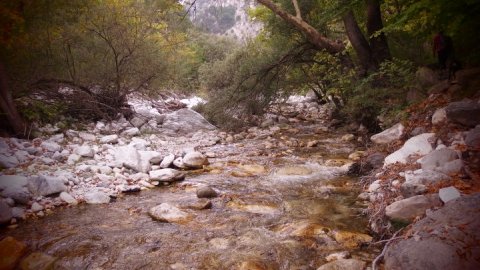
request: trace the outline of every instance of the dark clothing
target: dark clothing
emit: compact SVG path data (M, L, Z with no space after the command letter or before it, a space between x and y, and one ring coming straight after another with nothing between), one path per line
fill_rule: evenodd
M436 54L438 58L438 62L441 69L446 69L446 64L449 57L451 57L453 50L452 41L450 37L443 35L443 33L439 33L434 37L433 44L433 51L434 57Z

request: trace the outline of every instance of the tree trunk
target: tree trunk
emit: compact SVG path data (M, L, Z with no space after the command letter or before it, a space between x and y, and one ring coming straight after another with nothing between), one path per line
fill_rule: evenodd
M327 38L321 34L313 27L306 22L299 16L294 16L286 12L270 0L256 0L260 3L272 11L277 15L287 22L291 24L304 34L307 38L309 42L313 44L317 49L323 50L323 49L332 54L338 53L344 50L344 46L343 44Z
M361 65L362 69L362 73L365 75L369 71L376 70L378 67L373 60L372 56L372 52L367 40L366 39L360 29L352 11L350 10L342 16L345 28L348 37L357 55Z
M8 88L8 81L6 71L2 63L0 61L0 107L4 114L6 115L8 122L16 136L22 136L22 137L26 136L27 127L26 123L20 115L17 110L12 97L11 93Z
M377 35L374 34L382 29L383 29L383 25L381 15L380 4L378 0L366 0L367 8L367 31L368 35L373 58L377 65L387 60L391 59L390 51L385 34L383 32Z

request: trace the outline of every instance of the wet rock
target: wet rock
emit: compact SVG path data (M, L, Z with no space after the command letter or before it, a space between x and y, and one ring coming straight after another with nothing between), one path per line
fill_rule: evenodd
M180 207L183 208L191 209L196 210L203 210L212 208L212 203L210 200L203 198L202 198L192 202L188 202L181 205Z
M41 176L30 178L28 181L28 188L30 192L36 196L47 196L65 191L66 191L66 187L63 180L57 177L40 175Z
M53 269L53 266L57 258L44 253L38 252L34 252L29 255L23 259L20 263L20 269L23 270L48 270Z
M241 270L269 270L265 263L258 261L245 261L241 263L238 269Z
M84 146L80 146L75 149L75 154L80 155L78 156L84 157L93 158L95 154L95 152L91 147L87 145L82 145Z
M316 269L319 270L364 270L366 266L366 262L361 261L356 259L340 259L323 265Z
M58 143L47 141L45 141L40 144L41 147L50 152L59 152L63 149L62 148Z
M447 119L451 122L473 127L480 124L480 117L478 117L480 114L480 103L472 100L464 100L466 101L453 102L448 105L445 109L446 111Z
M451 270L470 269L478 269L480 254L480 249L478 249L478 239L480 239L480 199L480 192L476 194L459 198L448 203L438 210L428 214L427 218L425 218L415 223L412 228L412 235L417 236L399 241L392 242L386 250L385 257L385 269L397 270L406 269L447 269Z
M5 224L9 224L11 220L13 217L12 210L11 208L5 200L0 200L0 225Z
M288 166L280 168L274 173L277 175L309 175L313 173L312 169L311 169L308 167L299 165L297 166Z
M183 157L183 161L182 159L184 165L190 168L202 168L202 166L208 164L208 160L207 159L202 153L194 151L190 152L189 152Z
M362 244L371 242L373 238L369 235L361 233L352 232L344 231L338 231L334 232L334 237L337 242L347 248L354 248L358 247Z
M451 186L449 187L440 189L439 192L439 198L445 203L455 199L460 198L461 194L460 193L455 187Z
M442 167L448 162L458 159L459 157L456 151L448 148L444 148L442 149L434 150L423 157L420 159L416 161L421 164L423 170L436 170L440 167L441 168Z
M470 130L467 134L465 139L465 143L470 149L477 150L477 151L480 150L480 125L477 125L475 128Z
M376 144L388 144L400 139L403 136L405 127L400 123L397 124L385 130L380 133L374 135L369 139Z
M154 181L168 182L177 181L183 180L185 178L185 174L182 172L174 169L166 168L167 169L154 170L150 171L149 174L151 180Z
M170 167L175 159L175 155L171 154L168 154L168 155L164 157L160 164L160 168L166 168Z
M182 134L193 133L202 130L214 130L217 128L209 123L203 116L196 112L190 109L181 109L166 115L162 127L162 129L170 133L178 134Z
M66 192L61 192L59 198L60 196L60 199L69 204L76 205L78 204L78 202L73 196Z
M386 207L386 216L390 218L391 220L409 223L414 220L418 216L424 215L426 210L436 206L440 205L437 195L418 195L409 198L394 202Z
M156 206L149 209L148 214L154 219L158 221L164 222L175 223L181 223L185 222L190 218L189 214L185 212L174 206L167 203L163 203L161 204Z
M442 123L446 121L447 119L446 111L445 108L439 108L441 109L437 109L432 116L432 123L433 125L437 125Z
M365 165L367 171L370 170L379 168L383 166L384 160L386 156L385 154L381 153L372 153L365 158L365 162L364 167Z
M245 172L251 174L263 174L267 172L267 170L264 166L260 165L250 164L252 165L239 165L239 169L240 168Z
M15 269L15 267L20 260L22 256L26 253L27 249L26 245L22 242L18 241L14 238L10 236L7 236L0 241L0 269Z
M405 142L405 144L398 150L386 157L385 160L384 166L391 164L393 164L397 162L405 164L407 162L407 158L412 155L419 155L423 156L433 151L432 142L435 137L435 133L424 133L411 138Z
M113 144L118 143L118 139L119 139L118 135L114 134L112 135L102 136L104 137L100 138L100 143L105 144Z
M212 188L208 186L202 186L204 187L200 187L196 190L196 194L198 198L213 198L218 196L217 192Z
M103 192L99 190L93 190L86 193L85 192L84 198L87 204L105 204L110 202L110 196L104 192Z
M31 197L31 193L27 189L28 182L27 178L23 176L9 175L0 175L0 195L6 198L10 198L14 199L16 203L24 204L28 203Z

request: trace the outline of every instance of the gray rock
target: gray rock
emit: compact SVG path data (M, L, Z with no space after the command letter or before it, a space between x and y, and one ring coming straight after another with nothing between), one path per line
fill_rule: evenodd
M447 175L456 174L460 172L464 166L464 164L462 160L461 159L457 159L452 161L451 161L444 164L443 165L442 167L437 167L435 170L442 173Z
M421 164L423 170L437 170L438 167L442 167L448 162L458 159L459 157L456 151L448 148L443 148L441 149L435 150L429 153L417 161L417 162Z
M95 152L91 147L87 145L82 145L84 146L80 146L75 149L75 153L80 156L83 157L93 158L95 154Z
M100 138L100 143L105 144L113 144L118 143L118 135L114 134L112 135L102 136L104 137Z
M88 192L84 195L84 196L86 203L91 204L105 204L110 202L110 196L104 192L103 192L99 190L93 190Z
M411 136L413 137L427 132L427 131L424 127L420 126L419 127L415 127L410 133L410 137Z
M153 181L169 182L182 180L185 178L185 174L182 172L174 169L166 168L165 169L155 170L153 170L149 172L150 180Z
M165 115L165 119L163 123L162 128L166 131L170 133L179 134L193 133L202 130L214 130L217 128L209 123L203 116L196 112L192 110L188 109L181 109L172 113Z
M127 168L135 170L140 172L142 171L141 164L141 159L140 154L137 149L136 149L132 146L121 146L116 148L115 149L115 161L119 166L123 166Z
M0 200L0 225L5 224L9 224L13 216L11 207L4 201L2 200Z
M79 161L81 158L81 156L76 154L71 154L67 159L67 164L72 165Z
M451 122L473 127L480 124L480 103L470 100L464 100L466 101L453 102L448 105L445 109L446 111L447 119Z
M158 164L162 161L162 157L163 158L161 153L154 151L139 151L141 158L147 161L152 164Z
M34 212L38 212L44 210L44 207L38 203L36 202L34 202L31 206L31 210Z
M69 204L76 205L78 204L78 202L73 196L66 192L61 192L59 198L60 196L60 199Z
M376 169L382 167L386 155L382 153L372 153L365 158L365 164L363 164L366 170Z
M25 176L7 175L2 175L0 178L0 195L6 198L9 197L15 200L15 202L22 204L27 204L31 198L31 194L27 188L28 180Z
M445 108L439 108L441 109L437 109L432 116L432 123L433 125L437 125L442 123L446 121L447 119L446 111Z
M424 195L418 195L412 197L395 202L387 206L385 210L386 216L395 221L405 222L408 223L412 221L418 216L422 216L426 210L436 206L440 206L440 201L438 200L438 196Z
M25 208L23 207L14 207L10 210L12 211L12 215L14 218L21 219L25 219L26 215L25 217Z
M451 179L449 176L437 171L418 169L420 170L413 171L409 171L405 172L405 183L412 184L419 184L428 185L441 182L442 181L447 181Z
M480 125L477 125L475 128L470 130L467 134L465 139L465 143L470 149L475 150L480 150Z
M398 150L386 157L385 160L384 166L398 162L403 164L407 163L407 158L414 154L423 156L433 151L432 143L435 138L435 133L424 133L411 138L405 142L405 144Z
M148 120L142 117L136 116L134 116L131 120L130 118L130 122L134 127L139 128L143 126L147 121Z
M439 192L439 198L445 203L455 199L460 198L461 194L460 193L455 187L451 186L449 187L440 189Z
M377 144L386 144L391 143L399 139L403 136L405 127L400 123L398 123L388 129L387 129L380 133L371 136L371 141Z
M364 270L366 266L366 262L361 261L356 259L339 259L320 266L317 270Z
M12 155L8 155L0 154L0 168L12 168L16 167L19 163L19 161L16 156Z
M151 143L143 139L135 137L133 137L129 145L132 146L138 150L146 150L147 146Z
M182 161L184 165L190 168L202 168L202 166L208 163L208 160L202 153L194 151L193 152L189 152L183 157Z
M173 165L178 168L182 169L186 169L187 167L183 162L183 158L181 157L176 158L173 162Z
M163 168L167 168L172 165L172 164L175 159L175 155L171 154L168 154L168 155L164 157L160 164L160 167Z
M387 247L384 259L385 261L385 269L395 270L412 269L447 269L452 270L475 269L479 269L480 250L478 247L478 239L480 239L480 196L480 192L474 195L468 196L464 196L448 203L443 207L436 211L429 213L427 217L415 223L412 228L412 237L398 241L394 241Z
M50 152L56 152L56 151L60 152L62 149L62 147L58 144L54 142L47 141L43 141L40 146L46 150Z
M85 141L96 141L96 136L93 134L88 133L84 132L79 132L78 136Z
M275 124L275 123L274 119L270 118L269 118L265 120L260 124L260 127L265 128L269 127Z
M131 128L126 130L121 133L122 135L131 136L135 136L140 134L140 130L138 128L134 127L135 128Z
M66 187L63 180L57 177L41 175L37 177L33 177L28 180L28 188L30 192L36 196L47 196L65 191L66 191Z
M217 192L212 188L208 186L205 186L197 188L196 193L197 197L200 198L213 198L218 196Z
M151 208L148 212L150 216L154 219L162 222L177 223L181 223L187 221L189 217L189 214L183 211L178 208L167 203L163 203L161 204Z

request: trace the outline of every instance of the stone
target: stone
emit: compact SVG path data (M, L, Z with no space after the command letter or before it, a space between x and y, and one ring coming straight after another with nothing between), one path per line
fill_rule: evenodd
M12 211L12 215L14 218L21 219L25 219L25 208L21 207L14 207L10 210Z
M22 260L19 265L21 270L48 270L53 269L54 264L57 259L57 258L44 253L38 252L33 252Z
M244 165L239 165L238 167L242 169L245 172L249 174L263 174L267 172L267 170L264 166L260 165L252 164L248 164Z
M62 148L58 143L47 141L45 141L40 144L41 147L50 152L59 152L63 149Z
M460 193L455 187L451 186L450 187L442 188L439 191L439 198L445 203L455 199L460 198L461 194Z
M127 168L132 169L136 171L141 172L141 158L139 153L137 149L136 149L132 146L128 145L130 146L122 146L115 148L115 161L117 165L123 166Z
M397 162L405 164L407 163L407 158L413 155L418 155L422 156L427 154L433 151L432 142L435 138L435 133L424 133L411 138L405 142L405 143L400 149L389 155L385 158L384 167Z
M118 139L119 139L118 135L114 134L113 135L109 135L101 137L100 139L100 143L105 144L113 144L118 143Z
M409 198L394 202L386 207L385 212L386 216L390 218L391 220L408 223L412 222L416 217L424 215L426 210L431 208L435 206L439 206L440 204L438 196L418 195Z
M6 155L0 154L0 168L13 168L19 165L20 162L19 161L16 156L12 155Z
M416 161L421 164L423 170L437 170L438 167L442 167L448 162L458 159L459 157L456 151L449 148L441 148L443 149L434 150L423 157L420 159Z
M214 130L217 128L211 124L201 115L193 110L184 108L169 114L166 114L163 122L162 127L167 133L179 134L183 134L194 133L201 130Z
M170 167L175 159L175 155L173 154L168 154L168 155L164 157L160 164L160 168L166 168Z
M11 208L6 201L2 200L0 200L0 225L5 224L9 224L11 220L13 217L12 210Z
M44 207L38 203L36 202L34 202L31 207L31 210L34 212L38 212L44 210Z
M153 170L149 172L150 180L153 181L169 182L182 180L185 178L185 174L182 172L174 169L168 168L164 168L166 169L154 170Z
M452 179L449 176L437 171L418 169L420 170L413 171L409 171L405 172L405 183L412 184L418 184L429 185L437 183L444 181L448 181Z
M356 259L339 259L320 266L317 270L364 270L366 266L366 262L361 261Z
M368 188L368 192L374 192L379 191L377 190L381 188L381 182L383 181L379 180L376 180L370 184Z
M15 200L15 202L22 204L27 204L31 198L31 194L27 188L28 182L28 178L23 176L11 175L0 175L0 195L6 198L11 198Z
M121 134L127 136L135 136L140 134L140 130L136 127L132 127L134 128L130 128L122 132Z
M337 252L330 254L327 256L325 258L326 261L329 262L341 259L346 259L350 257L351 256L349 252L347 251L343 251L341 252Z
M184 165L190 168L202 168L204 164L205 165L208 164L208 160L207 159L203 154L199 152L193 151L194 152L189 152L183 157L182 161Z
M448 175L457 174L461 171L464 166L464 164L462 160L461 159L457 159L452 161L451 161L444 164L443 165L442 167L437 167L435 170L444 174Z
M365 158L365 163L363 166L366 170L370 170L379 168L383 166L384 160L386 156L385 154L377 152L378 153L373 153L369 155Z
M176 158L173 162L173 165L178 168L182 169L186 169L187 168L184 164L183 162L183 158L181 157Z
M191 216L187 213L174 206L167 203L163 203L161 204L156 206L149 209L148 214L154 219L158 221L164 222L175 223L183 223L187 221L189 218Z
M91 204L105 204L110 202L110 196L104 192L103 192L99 190L92 190L88 192L84 194L84 196L86 203Z
M355 135L351 134L346 134L341 137L341 141L348 142L355 140Z
M90 133L84 132L80 132L78 133L78 137L79 137L85 141L96 141L96 139L97 139L95 135Z
M480 193L474 193L476 194L463 196L446 204L439 209L428 214L427 218L422 219L414 224L411 229L411 237L391 242L386 249L384 258L385 264L385 269L397 270L408 269L447 269L451 270L472 269L479 269L480 250L478 247L478 239L480 239L480 199Z
M480 151L480 125L477 125L475 128L470 130L467 134L465 138L465 143L467 146L468 147L473 150Z
M432 123L433 125L437 125L443 123L447 120L447 117L445 108L439 108L441 109L437 109L432 116Z
M347 248L355 248L360 246L361 244L366 243L370 243L373 239L371 236L366 234L354 232L344 231L335 231L334 234L335 241Z
M60 196L60 199L69 204L76 205L78 204L78 202L73 196L66 192L61 192L59 198Z
M401 123L397 123L397 124L385 130L380 133L373 135L370 139L373 143L378 144L387 144L391 143L400 139L404 134L405 127Z
M72 165L79 161L81 158L82 157L76 154L71 154L67 159L67 164Z
M410 132L410 136L412 136L413 137L427 132L428 131L424 128L426 127L418 126L416 127Z
M208 186L205 186L197 188L196 193L197 197L200 198L213 198L218 196L217 192L212 188Z
M75 154L80 155L78 156L84 157L93 158L95 154L95 152L91 147L87 145L82 145L84 146L80 146L75 149Z
M473 127L480 124L480 103L472 100L465 100L463 101L453 102L447 105L446 110L447 119L451 122L456 123L467 126Z
M210 200L203 198L199 198L201 199L194 201L196 202L188 203L182 208L186 208L196 210L200 210L211 209L212 207L212 203Z
M47 196L65 191L66 191L66 187L63 180L57 177L41 175L37 177L33 177L28 180L28 188L30 192L36 196Z
M147 121L147 119L136 116L135 116L129 121L134 127L138 128L142 127Z
M27 246L23 243L10 236L7 236L0 241L0 269L15 269L15 267L20 260L27 251Z
M260 124L261 129L262 128L267 128L275 124L275 123L274 119L270 118L269 118L265 120Z
M416 72L416 77L417 81L421 84L422 87L426 87L431 86L439 82L438 74L433 70L427 67L420 67Z

